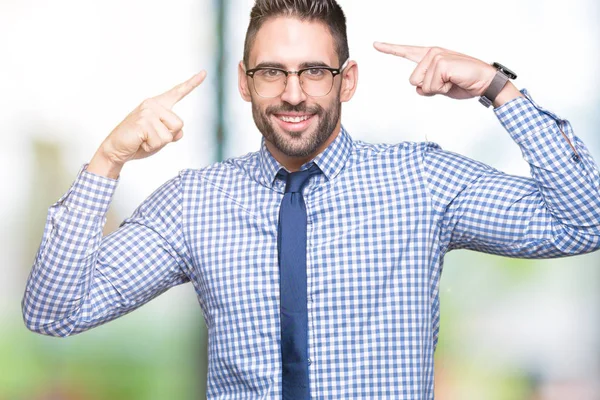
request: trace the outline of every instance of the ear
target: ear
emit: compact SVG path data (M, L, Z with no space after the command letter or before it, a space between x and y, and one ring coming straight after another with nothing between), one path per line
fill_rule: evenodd
M246 76L244 64L242 60L238 65L238 88L241 96L244 101L251 102L251 97L250 88L248 84L248 77Z
M349 60L348 64L342 73L342 84L340 94L340 101L345 102L349 101L353 96L356 90L358 81L358 66L355 61Z

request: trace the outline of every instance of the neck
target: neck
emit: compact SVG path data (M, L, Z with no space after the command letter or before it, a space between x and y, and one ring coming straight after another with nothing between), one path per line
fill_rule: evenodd
M341 123L339 120L333 132L327 140L312 153L303 157L295 157L287 155L278 150L270 141L266 140L265 143L267 148L273 157L284 167L291 172L299 171L301 166L310 161L323 152L338 136L341 130Z

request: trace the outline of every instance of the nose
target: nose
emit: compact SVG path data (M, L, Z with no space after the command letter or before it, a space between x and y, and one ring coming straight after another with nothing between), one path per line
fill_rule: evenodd
M284 91L281 96L281 99L289 104L296 105L305 101L307 96L302 89L300 82L300 77L296 74L289 74L287 78L287 83Z

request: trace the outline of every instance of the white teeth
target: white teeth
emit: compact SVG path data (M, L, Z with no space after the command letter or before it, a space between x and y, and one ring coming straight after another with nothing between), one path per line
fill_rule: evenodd
M303 116L295 117L279 116L279 117L282 121L287 122L298 123L306 120L310 117L307 115Z

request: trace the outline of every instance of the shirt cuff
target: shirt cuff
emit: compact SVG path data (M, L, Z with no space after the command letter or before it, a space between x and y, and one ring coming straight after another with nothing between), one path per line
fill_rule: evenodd
M81 167L75 180L67 192L59 199L55 205L61 205L69 209L76 209L85 213L103 215L107 212L113 195L119 181L118 179L113 179L95 174L87 171L88 164L86 163Z
M535 103L526 89L519 91L526 97L518 97L493 110L496 116L511 136L515 142L520 143L543 128L557 121L563 121L559 116L543 108Z

